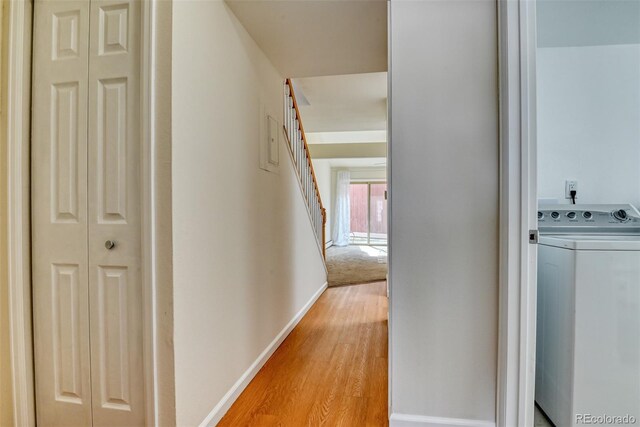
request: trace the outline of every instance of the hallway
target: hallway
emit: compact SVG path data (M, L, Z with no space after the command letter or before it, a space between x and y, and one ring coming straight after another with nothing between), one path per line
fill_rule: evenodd
M387 426L387 329L388 307L385 282L366 284L327 289L308 313L256 376L218 425L223 426L339 426Z

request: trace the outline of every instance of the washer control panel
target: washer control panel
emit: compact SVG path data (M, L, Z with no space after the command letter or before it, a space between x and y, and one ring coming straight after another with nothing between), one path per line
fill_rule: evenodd
M568 233L585 232L589 233L628 232L640 233L640 212L633 206L629 204L619 205L540 205L538 213L538 227L540 232L555 233Z

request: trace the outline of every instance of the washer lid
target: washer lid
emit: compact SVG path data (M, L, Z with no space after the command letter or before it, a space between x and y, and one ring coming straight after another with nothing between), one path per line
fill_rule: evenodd
M543 235L539 237L539 245L549 246L574 250L614 251L640 251L640 235L627 234L625 235Z

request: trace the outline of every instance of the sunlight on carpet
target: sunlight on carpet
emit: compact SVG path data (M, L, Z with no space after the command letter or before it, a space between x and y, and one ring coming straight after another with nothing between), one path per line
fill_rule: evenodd
M329 286L337 286L386 280L387 268L387 248L382 246L360 246L352 245L345 247L330 247L327 251L328 282Z

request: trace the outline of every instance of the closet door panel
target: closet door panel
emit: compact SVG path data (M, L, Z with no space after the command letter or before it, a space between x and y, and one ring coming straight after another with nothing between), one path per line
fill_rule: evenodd
M141 146L140 123L140 55L141 1L122 1L92 0L90 14L91 26L89 73L89 201L88 205L91 344L93 403L93 426L123 426L144 425L145 412L142 320L141 233L140 189L141 175L140 152Z
M39 426L91 426L91 383L89 327L87 188L87 105L88 69L89 1L39 0L35 3L32 104L32 257L34 338L37 420Z

